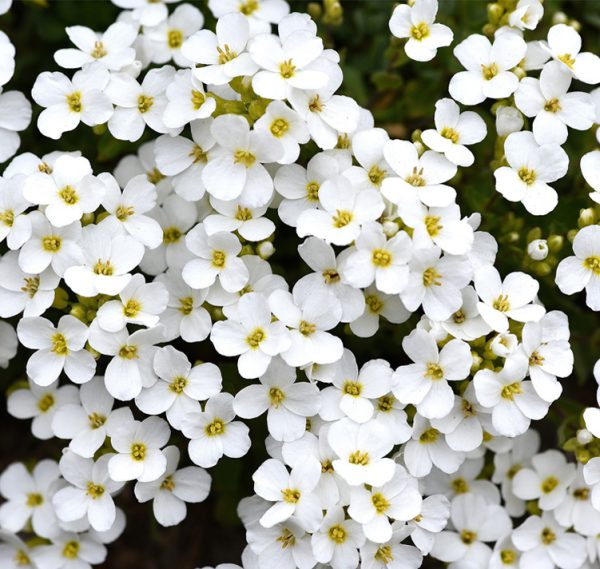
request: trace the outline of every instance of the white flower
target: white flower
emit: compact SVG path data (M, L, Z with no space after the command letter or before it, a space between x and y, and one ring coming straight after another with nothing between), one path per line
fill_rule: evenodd
M504 366L501 371L495 372L483 369L477 372L473 380L477 398L483 406L492 410L492 424L499 434L510 437L518 436L526 431L532 419L537 420L545 416L549 405L536 394L530 381L524 381L528 368L528 359L521 354L515 354L506 359Z
M410 317L410 313L397 295L387 295L377 291L375 287L371 286L364 289L364 307L362 315L350 322L350 328L354 335L361 337L370 337L374 335L379 328L380 317L384 318L391 323L401 323L406 321Z
M556 378L570 376L573 370L574 358L569 342L569 331L568 320L565 314L559 311L550 311L538 322L527 322L522 331L522 348L529 361L529 373L534 388L539 396L546 401L551 402L559 398L562 391L562 387Z
M545 259L548 255L549 250L548 247L547 240L543 239L535 239L529 243L527 249L527 253L532 260L536 261L540 261Z
M417 61L429 61L435 57L438 48L450 45L453 39L453 33L449 27L435 22L438 8L438 0L417 0L411 5L398 5L394 10L389 23L389 28L393 35L399 38L409 38L404 47L407 56Z
M310 138L307 126L296 111L292 110L284 103L280 101L272 101L266 109L265 113L254 125L255 129L263 130L268 133L278 141L283 147L283 156L277 161L281 164L292 164L297 160L300 152L300 144L304 144L308 142Z
M271 31L271 24L279 23L289 12L290 8L288 4L285 0L209 0L208 5L214 16L222 20L225 15L231 12L237 12L242 14L248 22L252 36L262 33L267 33Z
M248 293L241 298L237 306L238 315L236 319L231 318L225 321L216 322L213 326L211 333L211 340L219 353L228 356L234 356L239 355L238 364L238 371L243 378L253 378L258 377L265 373L272 357L286 351L290 345L290 338L283 322L272 322L271 313L267 300L260 293Z
M324 517L319 530L312 535L311 543L314 556L317 561L328 565L333 569L348 569L358 567L359 557L357 549L365 543L365 536L360 525L353 521L345 519L345 512L339 505L329 509Z
M0 476L0 493L6 501L0 507L0 526L4 529L15 533L21 531L30 520L34 533L42 537L49 537L56 533L57 523L51 500L54 488L60 475L57 463L52 460L42 460L36 464L31 474L22 463L14 463L8 466Z
M225 85L237 76L250 76L254 74L258 67L252 60L250 54L245 51L249 36L249 25L247 19L243 15L231 13L220 17L216 25L216 34L209 30L202 30L195 33L185 41L181 49L182 55L195 64L203 64L193 68L193 74L198 80L211 85Z
M252 443L248 435L249 430L247 426L241 422L233 420L235 416L233 409L233 396L227 393L220 393L210 398L207 402L203 412L186 414L182 422L182 432L190 441L188 445L188 452L192 461L196 464L205 468L214 467L223 455L233 458L239 458L247 453Z
M585 180L592 188L594 191L588 195L595 202L600 204L600 150L594 150L582 156L580 163L581 172Z
M532 567L536 569L544 567L558 567L562 569L576 569L581 567L586 557L585 541L583 537L574 533L568 532L557 523L551 514L544 513L542 517L530 516L518 527L512 532L512 539L514 544L522 553L519 567Z
M9 248L13 250L19 249L31 236L31 224L28 216L24 214L31 204L23 195L23 183L27 178L19 176L10 179L0 178L0 242L6 239L6 243Z
M301 300L295 288L293 295L283 290L276 290L269 296L269 305L272 313L284 324L289 328L289 335L292 344L280 354L288 365L298 367L313 363L322 364L332 363L342 357L343 345L340 339L328 332L340 322L341 316L341 306L331 292L324 292Z
M237 231L242 238L253 242L257 242L267 238L275 232L275 225L271 220L264 216L268 209L267 205L256 208L249 207L245 204L243 199L238 198L230 201L223 201L211 196L210 203L217 213L209 215L203 220L203 225L208 235L223 232L232 232Z
M55 60L62 68L74 69L83 67L95 61L101 62L104 67L111 71L118 71L132 64L135 59L136 53L132 45L137 36L136 28L124 22L115 22L102 33L98 33L84 26L70 26L65 29L68 36L77 49L71 48L58 50L54 55Z
M334 245L347 245L357 238L363 225L379 218L385 206L378 191L370 188L365 189L342 174L326 181L318 190L318 199L322 209L308 208L301 212L297 220L297 232L300 237L311 235L318 237Z
M595 110L592 99L589 94L581 92L568 92L571 83L572 77L559 62L551 61L545 65L541 72L539 80L527 77L522 80L514 96L517 107L528 117L535 117L533 124L533 133L538 144L555 144L562 145L567 140L569 127L579 130L588 130L594 122Z
M100 532L109 530L115 521L116 509L111 495L119 490L123 484L111 480L108 473L108 462L113 455L107 454L100 457L96 462L91 458L83 458L72 452L68 452L62 456L59 465L60 473L70 485L57 491L54 495L52 501L58 518L62 521L73 522L85 517L89 520L91 527Z
M114 401L104 386L103 377L96 377L80 387L79 398L59 406L53 414L51 425L52 431L57 438L70 440L69 449L78 455L85 458L92 458L98 449L102 446L113 427L117 426L132 415L129 408L125 407L114 410L113 405Z
M414 418L412 437L405 445L403 459L408 471L415 477L423 477L430 473L433 465L443 472L450 473L456 472L465 459L465 453L451 450L441 432L432 426L427 420L417 413Z
M151 69L145 76L141 84L136 81L132 76L124 72L112 74L105 90L107 96L116 107L108 123L108 129L114 137L121 140L136 141L141 137L147 124L152 130L161 133L169 132L169 128L165 126L162 118L167 102L165 91L173 79L175 72L174 68L170 66L165 66L159 69Z
M529 275L521 272L509 273L502 282L498 271L492 266L480 267L475 273L474 278L475 289L482 300L478 303L477 307L481 316L490 327L498 332L507 332L509 325L509 318L521 322L539 321L545 313L543 306L533 303L539 289L539 283Z
M556 284L563 293L569 295L586 289L586 304L594 311L600 310L600 226L590 225L579 230L573 241L573 251L575 255L563 259L558 266L556 274Z
M497 35L492 45L486 36L478 34L472 34L455 47L454 54L466 70L458 73L450 80L449 89L450 95L457 101L466 105L475 105L483 102L486 98L501 99L508 97L518 88L519 78L510 70L518 65L525 55L527 48L525 41L517 34L508 32Z
M72 316L64 314L59 321L56 327L48 320L42 317L22 318L17 327L17 332L21 343L30 349L37 350L29 359L27 363L27 374L37 384L43 387L50 385L58 378L64 369L65 374L75 383L84 383L90 380L94 374L96 367L94 357L84 347L88 337L88 330L87 326Z
M43 72L37 78L32 89L32 96L36 103L45 108L39 116L37 124L40 131L43 135L53 139L59 139L64 132L73 130L79 125L80 121L89 126L93 126L107 122L113 114L113 106L104 91L110 79L110 74L101 63L88 65L85 69L76 72L71 81L61 72Z
M153 356L157 349L154 344L162 340L162 328L158 326L154 328L137 330L130 335L126 329L113 333L102 331L95 320L90 327L89 345L102 354L114 356L105 369L105 384L109 393L118 400L127 401L137 397L143 387L150 387L157 380L152 368Z
M0 317L5 318L11 317L22 312L25 317L41 316L54 302L55 290L60 279L50 267L39 274L31 274L23 272L18 263L18 254L14 252L9 252L0 259Z
M451 520L455 531L443 531L435 536L435 542L431 553L433 557L445 562L450 562L452 567L466 567L472 564L473 567L486 567L491 555L491 549L483 542L493 542L510 532L512 525L510 518L502 506L488 503L483 497L475 494L468 493L457 496L453 501L451 507Z
M99 206L104 194L104 185L92 175L92 171L89 161L82 157L74 158L65 154L56 160L51 174L39 173L28 176L23 187L23 194L26 199L35 204L46 205L44 213L54 227L64 227L76 221L80 220L83 214L94 212Z
M166 19L156 26L145 30L144 37L149 39L152 62L160 64L165 63L172 59L179 67L187 67L191 62L182 53L181 49L186 39L202 27L204 23L204 17L198 8L189 4L181 4Z
M391 539L385 543L379 544L367 540L360 549L361 560L364 566L368 566L374 569L383 569L395 567L410 569L417 569L423 564L423 557L420 551L416 547L406 544L400 543L405 539L408 527L399 522L395 522L392 526L394 532Z
M175 428L181 429L182 422L186 413L202 411L198 401L203 401L220 392L222 380L220 370L215 364L207 363L192 366L185 355L171 346L167 346L156 351L153 362L154 370L159 379L154 385L143 389L135 400L137 407L143 412L150 415L158 415L166 412L167 421Z
M384 156L396 176L391 176L384 179L381 189L382 194L393 203L400 203L406 195L416 194L421 202L430 207L444 207L451 204L456 196L455 189L443 184L452 178L457 172L457 166L435 151L425 151L420 157L416 147L412 142L400 140L391 140L384 146Z
M116 0L112 3L120 7L128 10L132 10L131 15L133 20L141 25L150 27L158 25L168 17L168 9L165 4L176 2L173 0Z
M392 450L393 443L385 427L375 421L358 424L348 418L343 418L331 425L327 433L328 442L338 458L332 462L334 470L350 485L355 486L369 484L373 486L381 486L392 479L396 466L393 460L389 458L383 458Z
M478 309L478 303L479 299L477 294L472 286L467 286L461 290L462 302L462 306L446 320L439 322L439 326L453 337L467 341L471 341L487 334L491 331L491 327L487 324L481 316Z
M1 338L0 347L0 367L6 369L10 361L16 356L18 345L17 335L12 325L6 322L0 322L0 340Z
M42 440L50 439L53 435L52 423L55 415L63 406L76 405L79 401L77 389L74 385L66 385L59 388L57 381L45 387L38 386L29 379L28 387L15 389L7 398L7 409L9 414L20 419L32 419L31 430L35 437Z
M328 80L327 74L317 68L310 66L323 54L323 41L312 33L306 30L299 29L283 35L285 19L279 27L280 37L269 34L262 34L255 37L248 46L248 50L253 60L260 69L252 78L252 87L259 96L270 99L283 100L287 97L291 89L303 90L307 91L320 89L326 85Z
M201 82L195 78L190 70L179 70L172 81L167 88L166 93L168 99L168 103L164 112L163 119L166 126L170 128L176 128L184 126L192 121L209 118L215 110L216 106L216 101L213 97L207 96ZM198 127L200 123L195 126Z
M141 482L151 482L163 475L166 470L167 460L161 449L167 444L170 436L170 430L166 421L157 417L150 417L141 422L133 420L129 420L114 428L111 433L111 445L118 454L112 456L108 463L108 473L113 481L124 481L136 479Z
M536 28L544 13L543 5L541 0L519 0L517 3L515 8L510 12L508 21L510 26L522 30L532 30Z
M104 194L101 200L101 204L107 212L111 214L111 218L117 221L127 234L135 238L150 249L154 249L160 245L163 239L163 233L162 229L156 220L145 214L154 209L158 195L154 185L148 181L147 176L134 176L126 185L122 193L116 180L111 175L103 173L98 176L104 187Z
M472 271L468 259L462 256L441 256L441 251L436 246L428 249L418 249L413 252L413 257L410 263L410 272L408 284L400 294L403 303L409 311L414 312L422 305L426 316L437 321L446 320L461 307L462 303L461 289L465 287L471 279Z
M21 92L15 91L9 91L2 93L0 88L0 162L3 162L13 156L17 151L21 142L20 137L17 133L24 130L29 126L32 115L32 111L31 104Z
M306 382L296 382L296 374L293 368L284 363L280 358L276 358L271 361L268 369L260 378L260 385L251 385L244 388L236 394L233 407L236 414L245 419L251 419L257 417L266 411L269 434L277 441L289 442L299 439L306 432L306 418L317 414L321 405L320 393L314 384Z
M558 522L564 527L569 527L573 526L574 531L585 536L596 536L600 527L600 513L593 507L590 489L586 483L584 478L582 465L578 465L576 475L569 486L566 496L558 506L554 510L554 515Z
M268 528L285 521L291 517L306 531L313 531L317 529L322 519L322 506L317 494L313 493L321 475L321 464L315 459L310 456L307 460L299 461L289 473L283 463L275 459L270 459L262 463L252 476L255 493L269 502L274 502L259 520L261 525Z
M356 288L365 288L374 282L377 289L387 294L396 294L401 292L407 284L409 272L408 263L411 259L412 243L406 232L400 231L388 241L379 223L371 222L363 225L354 245L355 249L350 251L345 257L340 267L340 273L344 282Z
M408 521L414 518L420 513L422 505L422 499L418 486L417 480L410 476L403 467L397 466L394 476L390 481L381 486L376 486L369 489L362 487L352 487L350 494L350 505L347 512L353 519L361 524L367 538L376 543L384 543L392 539L393 529L390 520Z
M495 124L496 130L499 136L505 137L514 132L518 132L523 128L524 122L523 116L519 110L511 106L500 106L497 111Z
M548 44L543 46L553 58L561 63L564 69L569 71L576 79L588 84L596 84L600 82L600 58L595 54L588 52L581 52L581 48L582 44L580 35L573 27L562 24L558 24L551 27L548 33Z
M153 512L156 519L163 527L175 526L185 519L187 512L186 503L198 503L204 501L209 494L211 483L211 477L205 470L192 466L177 469L180 456L178 448L174 446L164 448L163 453L167 459L167 466L164 474L156 480L151 482L137 482L134 488L136 499L142 503L152 500Z
M214 120L211 127L211 132L218 145L213 151L211 158L202 171L202 180L209 194L221 200L232 200L242 195L248 206L260 206L268 203L273 193L273 181L263 164L277 161L283 155L283 148L275 138L261 130L251 130L247 120L237 115L221 115Z
M464 379L468 376L473 362L469 345L461 340L454 339L449 342L439 351L435 340L431 334L416 328L410 335L404 338L402 345L405 352L415 363L399 367L394 374L393 393L404 404L415 404L418 413L424 417L431 419L438 419L447 415L452 408L454 401L453 392L447 381L456 381Z
M407 524L412 530L410 535L413 542L423 554L428 554L433 546L436 534L443 530L447 526L447 522L450 515L450 503L447 497L442 495L437 494L423 499L420 514Z
M5 85L10 80L14 73L15 65L15 56L16 50L5 32L1 32L0 35L0 86Z
M444 154L446 158L456 165L465 167L473 164L474 158L472 152L465 146L477 143L484 139L487 133L487 128L485 122L476 112L468 111L460 114L460 107L451 99L445 98L437 101L435 105L436 109L434 119L436 128L423 131L422 140L430 149Z
M137 240L127 235L114 234L115 225L106 219L102 224L86 226L82 234L81 243L84 256L83 263L68 268L64 275L65 281L71 290L80 295L90 297L100 294L117 295L128 285L132 277L130 273L139 263L144 253L144 246Z

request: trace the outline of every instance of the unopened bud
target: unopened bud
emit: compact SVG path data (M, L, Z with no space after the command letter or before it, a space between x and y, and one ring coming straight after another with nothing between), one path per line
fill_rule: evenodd
M582 228L596 223L596 216L594 208L588 208L580 210L578 221L578 227Z
M549 251L550 253L555 254L559 252L562 248L564 243L564 239L562 235L550 235L547 240Z
M545 259L548 255L549 250L547 241L544 239L535 239L529 243L527 248L527 252L530 258L536 261L540 261Z
M593 439L593 435L592 434L589 430L585 429L579 429L576 434L577 440L581 445L586 445L590 443Z
M559 11L554 14L552 20L553 24L561 24L559 23L565 24L568 22L568 18L566 14L563 12Z
M275 248L272 242L268 241L264 241L259 243L257 247L257 253L262 259L266 260L272 256L275 252Z
M391 238L397 234L400 229L399 225L397 222L390 220L385 220L382 225L384 234L389 238Z

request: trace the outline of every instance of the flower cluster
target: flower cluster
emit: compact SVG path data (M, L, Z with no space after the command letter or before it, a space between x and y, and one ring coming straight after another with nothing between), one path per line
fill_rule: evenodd
M34 437L63 439L66 446L60 460L42 460L30 472L21 462L10 465L0 477L1 564L41 569L86 568L104 562L107 545L122 533L126 519L114 501L129 481L139 502L152 502L154 517L163 527L178 524L186 517L186 504L205 501L211 486L210 470L224 457L243 458L252 445L246 420L266 415L268 457L253 474L254 494L238 506L249 540L241 563L248 569L311 569L319 564L338 569L417 569L428 554L455 569L501 567L578 569L598 566L600 523L600 457L576 466L557 450L540 451L539 437L529 424L545 417L574 366L567 315L540 302L538 281L522 271L502 276L494 266L499 245L491 234L480 230L481 214L461 211L456 172L476 161L471 147L487 138L486 122L477 112L459 107L497 98L496 125L506 162L495 170L496 190L536 215L554 209L558 194L548 185L567 173L567 128L587 130L597 121L599 96L568 89L573 81L600 83L600 60L582 50L578 33L562 23L551 28L547 42L525 42L524 32L535 28L543 13L540 0L520 0L492 40L471 34L453 52L465 69L450 80L449 97L435 103L433 127L408 140L393 140L352 98L338 94L343 77L338 53L325 47L310 16L291 12L285 0L208 0L217 27L205 30L203 14L193 5L147 0L113 0L126 10L103 34L77 25L66 30L74 47L56 52L55 61L73 74L43 72L34 83L32 97L42 109L36 126L52 140L83 123L121 140L136 141L149 131L158 134L108 172L97 172L80 152L17 155L0 178L0 237L7 247L0 260L0 316L15 323L0 323L0 363L7 364L19 351L27 356L26 381L15 386L8 398L9 414L30 421ZM448 27L435 23L437 1L420 0L396 8L389 23L410 58L426 62L454 39ZM559 266L556 282L566 294L587 288L589 306L600 309L600 228L582 228L573 242L575 256ZM405 325L400 366L379 358L361 362L344 343L345 337L369 338L394 325ZM305 274L296 280L273 272L278 231L295 235ZM223 359L232 358L246 386L236 391L224 387L223 368L190 355L198 342L211 346ZM576 444L592 449L600 436L600 409L590 409ZM600 150L582 157L582 174L600 197ZM530 246L531 257L543 258L548 244L543 240ZM532 119L532 131L522 131L524 116ZM25 543L18 533L44 538Z

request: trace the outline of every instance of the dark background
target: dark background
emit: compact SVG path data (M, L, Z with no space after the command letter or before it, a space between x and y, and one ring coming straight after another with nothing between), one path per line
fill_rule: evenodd
M572 377L564 381L566 395L556 403L542 429L546 445L555 446L573 434L582 406L594 404L596 386L590 371L600 352L599 318L586 307L581 296L563 297L554 284L554 272L541 277L525 258L528 230L539 226L543 237L553 234L564 236L576 226L580 208L592 206L577 166L580 156L596 145L593 133L571 133L566 148L571 160L569 175L554 185L561 195L558 209L542 219L531 216L519 205L504 201L494 190L493 167L494 133L490 101L477 108L488 124L488 138L476 148L478 167L462 170L452 184L457 190L464 215L480 210L484 217L482 228L491 232L501 244L497 264L501 273L522 269L537 275L542 285L540 296L549 309L563 309L570 317L576 368ZM407 59L400 45L389 33L388 21L395 3L388 1L343 1L344 17L342 26L320 23L320 32L327 45L340 51L346 79L342 91L373 111L378 126L383 126L395 137L408 138L414 130L432 127L435 100L447 95L447 85L452 74L460 70L449 49L443 47L433 61L423 65ZM116 501L127 513L128 523L124 536L109 548L109 556L102 568L164 569L168 567L193 568L225 562L238 562L246 537L234 510L240 498L252 492L251 475L265 457L264 442L266 431L263 420L249 421L254 444L249 455L242 460L223 459L211 471L214 487L206 503L188 506L188 518L176 528L160 528L153 519L150 503L139 505L129 485ZM102 32L116 19L120 9L106 0L71 0L47 1L16 1L9 13L0 17L0 28L8 34L17 50L16 74L4 90L18 89L28 95L39 72L59 70L52 56L60 48L71 47L63 28L81 24ZM143 139L134 144L112 140L108 134L97 135L83 125L56 142L44 138L35 128L35 119L40 110L34 103L34 121L22 137L22 150L42 155L53 150L81 150L91 161L96 173L111 170L122 156L132 152L153 135L147 130ZM30 464L40 458L60 456L61 443L37 441L30 434L28 424L8 416L4 404L1 409L0 469L17 460ZM558 9L581 23L584 50L597 52L600 27L600 0L577 1L546 0L544 21L526 39L543 39ZM383 324L375 338L363 340L351 337L343 327L338 330L361 363L376 356L388 359L395 368L402 360L401 339L416 323L416 317L397 327ZM479 33L487 21L486 2L479 0L441 0L438 20L454 29L455 45L471 33ZM307 268L298 266L296 248L298 240L293 231L278 226L273 269L293 283ZM192 360L214 361L222 367L226 389L234 393L244 385L232 364L221 361L208 342L176 346L186 351ZM22 377L27 353L20 353L7 371L0 370L0 386L4 391ZM213 24L205 2L194 2L207 16L207 28ZM182 450L182 464L186 464L185 440L173 438ZM291 2L293 10L306 11L307 2ZM568 242L553 263L572 251ZM314 149L308 147L302 157L310 156ZM577 89L590 90L580 84Z

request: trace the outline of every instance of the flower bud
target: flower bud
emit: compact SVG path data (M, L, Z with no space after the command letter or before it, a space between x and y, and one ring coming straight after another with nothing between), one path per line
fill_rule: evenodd
M591 434L589 430L585 429L579 429L576 434L577 440L581 445L586 445L590 443L593 439L593 435Z
M544 260L547 256L549 251L547 241L544 239L535 239L529 243L527 248L527 252L530 258L536 261Z
M501 18L504 13L504 8L500 4L496 3L492 3L487 5L487 10L488 20L493 24L498 24Z
M385 235L389 238L391 238L395 235L397 234L400 229L399 225L395 221L389 220L387 220L383 222L383 231Z
M558 24L562 23L565 24L568 22L568 18L566 14L564 12L560 11L554 14L552 19L552 23L554 24Z
M268 241L264 241L259 243L257 247L257 252L260 257L264 260L266 260L272 256L275 251L275 248L272 242Z
M596 216L594 208L588 208L580 210L578 221L578 227L582 228L589 225L593 225L596 221Z
M493 354L499 357L505 358L514 351L518 344L517 338L514 334L506 333L496 335L490 343L489 348Z
M562 248L564 241L563 236L559 235L550 235L547 240L549 251L554 254L559 252Z
M496 116L496 128L498 135L504 137L514 132L520 131L523 127L524 121L522 114L516 108L507 106L499 107Z

